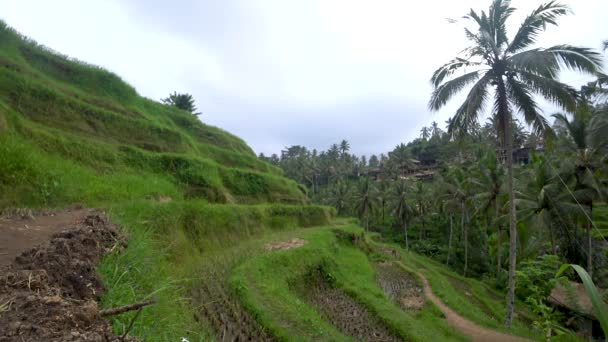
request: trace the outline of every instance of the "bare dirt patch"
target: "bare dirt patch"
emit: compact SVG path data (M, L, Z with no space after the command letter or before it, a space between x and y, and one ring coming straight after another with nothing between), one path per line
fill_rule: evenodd
M412 310L419 310L423 308L425 304L425 299L422 286L417 283L415 278L407 272L390 262L376 263L376 275L378 284L385 293L389 299L401 306L403 309Z
M264 245L264 249L268 251L285 250L287 250L301 247L306 244L307 241L297 238L290 239L292 240L273 243L269 243Z
M66 228L75 226L87 216L95 212L91 209L85 209L77 207L63 211L34 211L27 209L8 209L0 213L0 256L0 268L9 265L21 253L39 244L48 240L54 234L60 232Z
M102 282L95 272L95 266L103 255L114 248L124 248L123 240L116 227L110 223L102 213L87 209L74 209L32 219L13 218L2 222L2 238L7 237L20 247L9 251L27 249L15 258L11 264L0 267L0 341L116 341L120 339L112 334L110 324L100 316L97 304L104 289ZM22 231L11 225L23 226L26 222L39 229ZM54 232L59 230L50 239L31 249L26 248L46 238ZM127 336L125 341L135 341Z
M220 284L212 281L204 283L194 291L193 298L193 302L199 306L195 315L197 320L203 320L207 321L214 331L215 335L217 341L228 341L232 342L251 341L273 341L272 336L264 330L261 326L240 304L236 299L232 298Z
M320 275L311 275L306 291L300 291L305 299L315 307L324 319L330 322L339 330L343 333L361 341L402 341L396 336L385 327L381 320L372 314L362 305L338 288L330 286Z

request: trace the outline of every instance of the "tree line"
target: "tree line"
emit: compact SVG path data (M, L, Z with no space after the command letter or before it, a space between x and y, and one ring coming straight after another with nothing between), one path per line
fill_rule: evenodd
M313 202L334 205L340 215L359 217L366 230L380 231L384 236L401 242L408 248L442 261L466 275L493 276L496 286L507 291L505 325L511 325L515 297L530 288L516 288L516 281L532 268L556 268L555 261L584 265L595 281L604 286L608 285L608 264L606 260L606 234L598 229L598 220L608 220L607 198L608 194L608 77L602 73L602 53L589 48L565 45L542 48L535 47L540 33L571 11L568 7L554 1L543 4L529 14L511 39L507 34L506 22L514 11L508 0L494 0L487 12L471 10L464 18L466 36L471 43L461 54L436 70L430 79L434 89L429 104L430 111L439 110L458 93L468 88L465 100L447 123L447 131L441 130L435 122L421 129L420 137L406 144L400 144L387 154L358 157L350 153L350 144L345 140L324 151L309 150L301 145L288 147L278 155L259 157L282 168L287 176L308 186ZM561 82L558 75L564 68L591 75L596 79L578 90ZM563 112L552 115L553 124L544 116L537 103L537 97L542 97L562 108ZM533 286L542 287L547 280L540 277ZM490 117L481 125L483 116Z

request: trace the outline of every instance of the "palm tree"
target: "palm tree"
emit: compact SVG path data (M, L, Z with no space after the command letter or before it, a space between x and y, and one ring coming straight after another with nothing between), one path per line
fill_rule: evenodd
M527 221L530 222L530 227L542 227L546 228L549 234L553 254L557 256L557 244L554 229L557 226L565 224L565 222L559 222L558 212L571 212L575 209L572 202L568 201L568 196L559 182L557 173L546 158L539 156L533 156L530 167L521 179L525 179L517 200L518 214L523 222Z
M420 131L421 134L421 138L426 141L427 140L429 139L431 132L430 134L431 130L427 127L426 126L422 127Z
M350 145L347 140L342 140L339 146L340 151L342 155L346 154L350 149Z
M440 136L442 132L438 125L439 124L435 121L434 120L431 124L431 135L433 138L437 137L441 137Z
M367 177L360 182L358 190L356 195L355 202L355 208L360 219L364 220L365 230L366 232L369 231L369 217L376 205L378 200L376 190L369 177Z
M463 237L464 253L464 268L463 273L465 277L468 270L468 222L469 215L468 211L471 194L471 185L470 178L462 167L451 167L448 171L443 180L441 186L444 192L444 206L455 208L459 211L461 223L460 224ZM451 246L451 240L449 244Z
M351 201L351 190L347 183L339 181L331 188L329 196L329 203L335 207L338 215L344 215Z
M576 91L571 87L562 83L557 79L560 69L567 68L593 74L600 70L601 55L591 49L566 45L560 45L545 49L541 48L530 48L537 40L539 33L543 32L548 25L556 25L556 19L570 12L569 8L555 1L551 1L538 7L527 16L512 40L507 39L506 22L514 11L508 0L494 0L487 14L484 10L479 14L472 9L465 18L471 20L477 28L474 32L465 27L465 33L472 45L463 51L464 55L450 61L435 71L431 80L434 88L429 105L430 109L436 111L443 107L454 95L469 85L473 85L464 102L455 113L449 130L465 129L477 121L490 97L490 89L494 92L493 114L499 121L500 138L507 151L507 189L509 196L509 232L510 236L508 290L505 320L505 325L510 326L512 321L515 289L516 245L517 241L515 199L513 185L512 133L510 128L512 120L512 111L523 114L525 121L533 127L535 131L540 132L548 129L547 121L541 114L533 96L534 92L572 112L576 106ZM459 70L466 70L462 76L452 77Z
M392 195L394 206L394 214L400 221L403 226L404 236L406 245L406 249L409 250L408 229L408 224L412 217L415 211L414 205L413 207L410 202L410 198L411 188L404 180L398 182L392 190Z
M569 146L573 151L576 157L575 158L573 173L576 179L575 191L578 198L579 202L587 206L589 210L584 220L586 229L587 241L587 272L593 277L593 261L591 229L593 225L592 217L594 200L602 197L605 190L601 185L597 179L595 170L599 167L598 161L602 158L604 146L593 144L599 139L595 136L599 134L604 135L606 134L593 129L591 118L593 114L589 105L583 101L581 101L577 110L574 114L573 120L569 120L564 114L554 114L556 121L560 122L566 127L569 139Z
M390 196L389 191L390 186L391 184L386 180L381 180L378 185L377 192L379 203L381 207L381 222L383 226L385 223L386 205Z
M413 193L415 200L417 208L417 214L420 218L422 227L420 231L419 238L421 241L425 237L427 208L429 200L428 196L429 192L427 186L421 181L417 181L415 184L414 193Z
M504 193L502 187L504 174L503 169L500 167L497 156L494 152L489 152L482 157L479 163L479 168L475 174L471 181L476 188L476 193L473 197L474 201L478 203L480 212L486 213L488 221L488 228L493 224L496 228L497 245L496 256L496 275L499 276L502 263L502 256L501 225L499 221L501 205L501 195Z

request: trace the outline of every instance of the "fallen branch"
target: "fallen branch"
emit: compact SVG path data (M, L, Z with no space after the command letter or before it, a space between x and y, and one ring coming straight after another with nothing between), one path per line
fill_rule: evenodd
M140 307L131 321L128 328L127 329L121 337L121 341L125 341L124 340L132 328L134 323L140 314L142 310L142 308Z
M149 300L147 301L141 302L124 306L120 307L102 310L99 311L100 316L104 316L102 317L108 316L115 315L134 310L137 310L149 305L154 304L157 302L154 300Z

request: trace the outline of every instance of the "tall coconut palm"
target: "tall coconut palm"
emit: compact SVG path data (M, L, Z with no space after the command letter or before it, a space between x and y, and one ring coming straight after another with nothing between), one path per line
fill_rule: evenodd
M342 155L345 155L350 149L350 145L348 141L344 140L342 140L339 146L340 151Z
M544 228L548 232L551 244L552 252L555 256L557 253L557 243L555 233L555 228L566 223L561 221L559 212L564 213L569 213L575 211L576 209L568 195L559 181L557 172L549 163L551 162L547 158L540 156L533 156L530 166L523 175L522 180L523 185L518 193L517 206L520 220L530 222L530 227Z
M439 124L435 121L434 120L431 124L431 135L433 138L437 137L441 137L440 136L442 132L438 125Z
M376 206L378 200L377 195L377 191L369 177L367 177L360 182L356 195L355 202L355 208L360 219L364 221L365 231L369 231L369 219L370 215Z
M429 203L429 190L427 186L421 181L417 181L415 184L413 196L414 196L417 208L417 214L420 219L421 223L421 228L419 233L419 239L421 240L425 238L426 232L426 217L428 209Z
M476 188L476 194L472 197L477 204L479 213L485 213L488 221L488 227L493 224L496 228L497 245L496 254L496 275L499 276L502 263L502 243L501 239L502 233L500 221L501 198L504 191L502 188L504 173L498 162L498 156L493 152L489 152L482 156L479 164L479 168L475 174L471 181Z
M344 215L347 211L352 197L350 188L347 183L342 181L338 181L331 189L328 197L329 203L335 207L338 215Z
M403 180L396 183L396 185L392 190L392 197L394 205L394 215L398 218L401 223L403 227L405 241L406 245L406 249L409 250L408 229L408 224L412 218L415 212L415 207L411 204L410 199L412 190L410 186Z
M507 189L509 196L509 227L510 239L508 289L505 319L505 325L510 326L512 321L515 289L516 245L517 241L515 199L513 185L512 134L510 129L514 111L522 114L526 122L538 132L548 129L547 121L541 114L533 94L537 94L571 111L576 108L576 91L571 87L558 81L558 74L561 68L567 68L593 74L599 71L601 62L601 55L591 49L566 45L559 45L548 48L530 48L536 42L539 34L545 30L548 25L557 25L556 19L570 12L569 8L555 1L551 1L538 7L527 16L511 40L507 37L506 22L515 10L508 0L494 0L487 12L476 13L472 8L466 18L477 27L472 31L465 27L466 37L470 40L471 46L465 49L462 56L456 58L437 69L431 79L434 89L428 106L433 110L439 110L456 94L468 86L473 85L464 102L457 110L452 120L450 130L466 128L477 121L490 97L490 91L494 96L492 115L496 116L499 122L500 138L507 151ZM464 75L453 77L458 71L464 71Z
M382 180L378 183L377 192L378 202L379 202L381 213L380 212L381 218L381 224L384 225L385 223L386 210L386 206L390 197L389 189L391 184L386 180Z
M583 101L581 101L577 110L574 114L572 121L562 114L554 114L555 119L566 127L569 139L569 147L573 150L575 158L573 172L576 179L576 185L575 187L577 200L588 207L589 211L585 216L585 224L587 239L587 272L593 277L593 257L591 229L593 225L592 217L594 200L598 199L603 197L605 190L598 180L595 172L599 165L598 163L602 157L605 145L595 145L598 139L597 135L605 136L605 133L599 133L592 124L596 124L597 120L590 120L593 113L589 105Z
M472 198L471 187L471 180L466 171L460 167L451 167L448 171L440 185L444 192L444 206L450 208L458 208L460 216L460 224L463 241L465 255L463 274L466 276L468 269L468 224L470 200ZM449 244L451 245L451 240Z
M426 141L427 140L429 139L431 135L431 131L428 127L424 126L425 127L422 127L420 131L421 135L421 138Z

